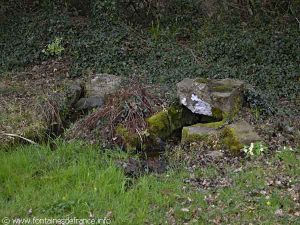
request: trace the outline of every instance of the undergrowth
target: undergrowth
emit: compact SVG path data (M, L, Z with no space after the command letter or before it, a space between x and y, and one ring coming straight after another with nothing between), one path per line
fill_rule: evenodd
M162 109L162 102L153 92L154 86L144 86L135 81L136 82L131 81L130 83L122 87L115 93L110 95L106 98L105 105L99 109L95 110L73 126L69 132L68 136L71 138L79 137L83 134L87 133L93 135L96 131L100 132L102 140L106 140L109 145L117 144L121 145L123 144L122 135L116 131L122 129L130 136L143 135L147 127L146 119L155 113Z
M277 101L299 101L300 80L299 82L300 38L297 23L284 23L276 21L265 23L261 21L251 22L237 20L221 23L217 20L191 14L186 18L179 10L175 17L158 17L146 26L134 25L128 21L112 18L104 13L95 9L90 16L79 16L74 9L70 9L50 7L48 11L38 10L28 13L24 13L17 17L8 17L1 27L0 35L1 45L1 54L0 69L1 73L22 68L57 56L46 55L41 52L57 38L61 38L61 47L65 49L60 56L71 59L71 77L83 77L90 71L127 76L138 74L146 79L147 83L155 83L162 84L170 95L174 95L174 84L184 78L197 76L213 78L222 78L229 77L243 80L253 86L247 93L247 99L254 108L259 108L261 112L270 114L278 109ZM298 109L288 109L288 113L292 112L297 113Z

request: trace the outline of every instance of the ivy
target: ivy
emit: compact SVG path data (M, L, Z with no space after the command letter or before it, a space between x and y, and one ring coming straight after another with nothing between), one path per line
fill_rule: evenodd
M146 82L162 84L170 95L175 95L175 83L186 77L229 78L242 79L253 87L246 91L246 98L252 107L259 108L262 113L273 113L278 106L276 103L282 99L295 100L299 98L300 86L299 76L300 70L300 39L298 27L294 25L260 24L246 26L239 23L223 23L211 21L203 22L203 18L196 14L197 8L191 9L189 16L182 16L182 11L178 9L172 17L157 17L152 26L141 27L130 24L116 13L120 5L113 1L92 1L92 12L90 16L86 17L83 25L76 24L73 20L78 14L74 11L56 7L52 3L48 11L40 10L10 18L1 26L0 35L0 73L12 70L21 69L29 65L41 62L49 57L56 57L57 54L44 55L42 50L55 43L55 37L63 38L63 42L58 44L52 51L61 52L71 60L71 76L82 76L88 71L114 74L129 77L133 74L144 77ZM180 6L183 10L192 8L187 6Z

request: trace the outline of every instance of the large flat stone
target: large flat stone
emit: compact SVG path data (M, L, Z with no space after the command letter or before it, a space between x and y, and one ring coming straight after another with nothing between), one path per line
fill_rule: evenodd
M225 116L231 119L235 116L242 106L243 100L243 94L244 84L242 81L230 79L203 79L199 78L193 79L186 78L177 84L177 94L179 98L181 103L194 113L204 115L215 117L220 117L220 111L223 117Z
M220 130L216 127L213 125L217 123L213 123L205 124L200 123L192 126L183 127L182 131L182 135L181 142L184 144L195 142L206 141L204 142L209 142L213 139L215 139L219 138L220 134Z
M117 91L120 87L122 79L119 77L114 75L106 74L96 74L91 80L86 83L85 88L85 96L78 101L75 105L75 109L79 111L82 110L89 110L94 108L98 108L102 106L104 102L107 95L111 94Z
M252 143L258 142L262 141L262 140L251 125L243 120L241 120L228 125L223 128L219 127L220 122L205 123L201 123L197 124L191 126L183 127L182 132L182 137L181 142L185 144L195 142L205 142L208 144L210 144L212 140L218 141L224 147L234 153L239 153L242 148L246 145L250 145Z
M86 97L95 97L95 96L104 98L106 95L111 94L118 90L121 84L122 78L114 75L106 74L96 74L86 85Z
M86 98L81 98L75 105L75 109L78 110L86 110L94 108L97 108L103 106L104 101L102 97L94 96Z
M229 125L224 128L223 133L223 142L225 146L231 150L231 151L236 152L243 148L245 144L246 145L250 145L252 143L258 142L262 141L261 137L258 135L250 124L243 120L241 120Z

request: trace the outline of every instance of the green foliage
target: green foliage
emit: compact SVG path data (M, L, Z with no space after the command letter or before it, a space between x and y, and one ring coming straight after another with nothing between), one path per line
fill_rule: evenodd
M17 16L13 15L7 18L5 22L0 27L0 38L1 42L0 53L0 73L22 68L22 67L45 60L47 57L42 51L48 43L48 39L53 40L57 37L62 37L66 34L65 42L70 36L71 30L69 30L70 24L69 16L60 12L55 11L53 12L38 11L26 14L19 13L21 14Z
M289 100L297 99L300 88L299 77L300 41L297 23L279 23L274 18L274 23L268 25L258 22L254 25L240 24L240 20L234 23L227 24L205 19L196 1L170 1L169 5L161 6L166 9L152 17L146 28L129 25L130 19L126 21L118 11L124 9L122 1L91 1L92 14L84 19L82 23L72 22L76 13L71 10L69 4L64 7L58 8L58 4L53 2L49 3L48 10L44 10L46 5L40 10L17 17L9 17L1 27L0 34L1 45L0 52L0 73L16 69L45 60L47 56L41 52L49 39L53 40L57 37L63 37L66 48L63 52L71 61L71 75L75 77L86 74L88 70L125 76L136 74L147 78L147 82L163 84L170 94L174 94L174 84L183 78L188 77L224 78L228 77L244 80L254 87L246 91L246 99L251 106L266 114L273 113L278 106L277 101L283 98ZM289 109L296 113L298 109Z
M117 6L118 0L95 0L93 1L92 2L92 11L95 19L100 19L106 16L112 18L116 16L117 12Z
M44 50L42 52L48 56L50 55L51 56L61 55L64 50L65 50L63 46L62 45L62 38L55 37L55 39L49 44L48 44L46 49L42 49Z
M151 29L150 27L150 32L152 36L152 37L154 40L158 40L159 37L161 33L160 26L160 24L158 20L155 24L152 20Z
M296 82L299 69L298 61L300 56L294 52L300 52L300 46L295 43L300 41L297 29L288 28L273 30L273 26L269 27L259 27L242 30L242 28L222 27L218 26L211 29L205 34L211 38L205 38L199 42L199 48L205 61L210 65L211 70L207 72L219 78L232 77L247 81L252 87L246 90L246 99L252 107L260 108L264 113L272 113L277 106L276 101L281 98L295 99L300 89L300 85Z
M242 152L244 152L246 156L247 157L251 157L249 158L260 156L265 154L267 150L267 148L264 144L260 142L255 142L257 143L252 143L248 146L244 146L242 150Z

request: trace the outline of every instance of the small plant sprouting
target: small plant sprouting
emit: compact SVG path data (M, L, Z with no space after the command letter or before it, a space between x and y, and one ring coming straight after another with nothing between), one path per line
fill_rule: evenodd
M155 24L152 20L151 29L150 27L150 32L152 36L152 37L156 42L159 38L161 33L160 24L158 20L157 21Z
M52 42L53 43L48 44L46 49L43 49L42 52L48 56L51 55L51 56L62 55L60 54L64 51L64 47L62 45L62 38L56 37L55 38Z
M266 146L261 142L255 142L257 143L252 143L248 146L249 145L245 145L241 151L245 153L246 155L246 157L254 157L263 155L267 150L267 146Z

